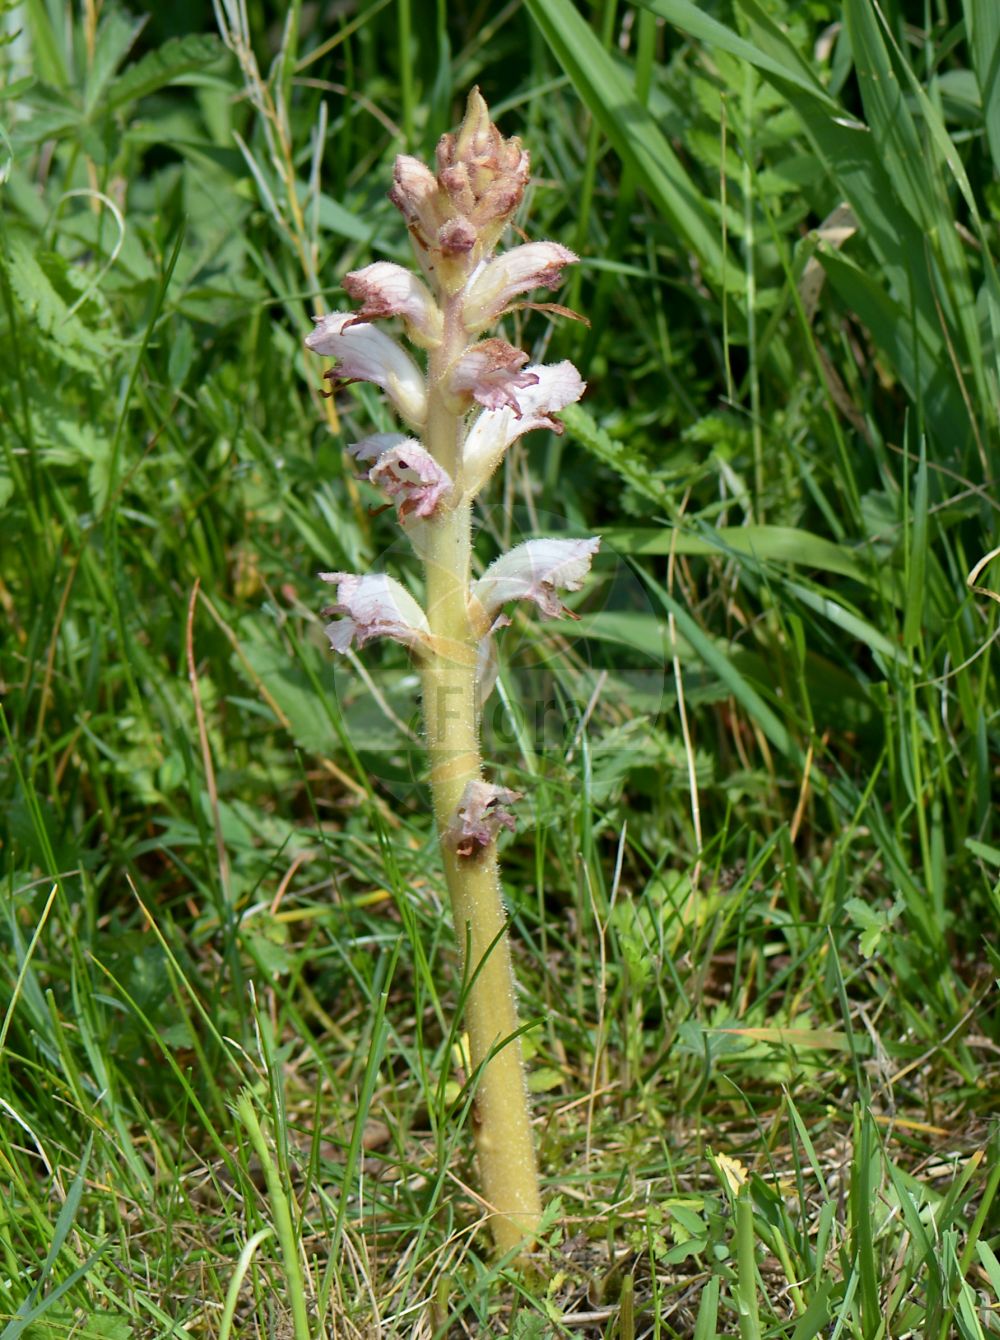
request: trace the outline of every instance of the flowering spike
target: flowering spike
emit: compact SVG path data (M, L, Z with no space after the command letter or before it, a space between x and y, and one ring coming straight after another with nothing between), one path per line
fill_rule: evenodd
M443 136L438 146L437 155L439 170L447 170L450 165L457 162L467 166L485 163L497 157L504 145L500 132L491 119L487 105L476 85L468 95L465 114L457 134ZM520 150L520 142L516 139L510 142Z
M507 808L519 795L484 781L480 743L481 708L496 676L495 630L509 621L501 607L512 599L530 599L548 617L567 613L557 593L580 589L600 540L535 539L496 560L478 582L470 583L472 559L471 504L513 441L534 428L562 429L554 415L581 397L585 385L571 362L527 366L527 354L488 332L506 312L535 307L553 316L567 313L557 306L521 300L538 288L554 288L576 256L557 242L526 243L494 259L494 251L525 194L530 160L517 137L504 138L475 88L458 131L440 138L433 170L407 154L396 159L390 198L406 220L423 281L392 262L377 261L346 276L343 285L360 310L323 317L306 343L315 352L338 360L330 378L369 380L382 387L415 434L377 433L349 446L350 455L369 466L369 478L393 500L409 541L425 567L426 613L402 585L383 574L321 574L337 586L336 621L326 628L333 648L341 653L383 635L411 647L419 659L434 811L466 980L465 1007L471 1062L477 1076L475 1134L483 1193L496 1246L513 1253L535 1240L541 1221L541 1207L497 861L497 835L515 823ZM422 368L371 321L398 316L410 341L426 352Z
M404 216L415 243L418 259L427 277L448 296L459 291L479 264L490 256L503 231L520 204L529 175L529 158L517 138L505 139L493 123L478 89L474 89L468 100L465 118L456 135L444 135L437 146L436 175L417 159L402 154L396 161L390 198Z

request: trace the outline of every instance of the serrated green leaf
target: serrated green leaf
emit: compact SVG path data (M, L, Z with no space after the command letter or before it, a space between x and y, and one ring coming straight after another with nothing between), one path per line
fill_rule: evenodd
M211 34L190 34L184 36L171 38L156 50L148 53L135 64L127 69L111 88L107 101L108 108L112 110L126 106L162 88L211 65L225 52L220 40Z
M41 78L59 88L66 88L69 83L67 54L52 22L44 0L25 0L25 4L35 66Z
M126 1317L109 1313L94 1313L89 1317L84 1330L76 1332L80 1340L128 1340L133 1333L133 1327ZM175 1045L190 1045L190 1030L185 1027L186 1036L184 1042Z
M17 123L12 132L11 139L15 146L30 146L48 139L58 138L79 127L83 114L76 102L55 88L42 83L35 83L28 91L25 100L31 115Z
M0 89L0 102L18 100L24 97L35 85L37 78L33 75L25 75L6 84Z
M298 745L312 754L333 754L340 748L340 740L330 724L325 707L304 669L294 663L283 648L256 642L243 644L241 652L280 710L288 720L290 732ZM245 674L245 667L237 660L237 667ZM330 674L328 665L323 672Z
M70 1335L76 1340L129 1340L133 1333L133 1327L127 1318L119 1314L100 1312L90 1315L82 1325L78 1316L70 1312L56 1311L33 1323L26 1340L66 1340Z
M850 898L845 901L843 910L859 925L867 928L872 927L880 923L879 914L860 898Z
M668 495L663 483L656 478L641 459L623 443L615 439L595 421L588 411L574 404L561 411L560 418L573 439L581 444L599 460L617 473L619 477L643 496L662 505L667 505Z
M56 460L61 464L85 464L87 468L88 487L93 507L99 512L107 503L110 480L111 440L86 420L69 419L64 414L52 416L39 427L39 438L56 444L53 450L46 450L46 459Z
M888 910L881 907L873 907L858 898L849 898L844 905L844 910L860 930L859 945L862 955L867 958L873 954L883 936L890 928L904 909L904 901L899 896Z
M529 1073L528 1080L529 1091L536 1094L550 1092L559 1088L563 1085L565 1078L564 1074L556 1068L543 1066L532 1069Z
M107 86L146 24L147 18L131 19L115 8L103 14L97 29L93 57L88 66L85 90L85 107L88 114L93 110Z
M52 348L66 362L81 371L97 372L103 340L84 325L57 291L25 240L15 235L9 240L8 271L11 287L17 296L29 321L50 339Z

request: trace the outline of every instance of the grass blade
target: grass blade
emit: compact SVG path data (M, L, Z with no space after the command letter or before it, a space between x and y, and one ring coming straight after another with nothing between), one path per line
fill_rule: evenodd
M707 635L686 609L676 600L649 574L637 568L637 573L658 599L666 612L673 615L681 634L719 678L756 723L767 738L781 753L798 764L805 760L802 752L777 716L726 655Z
M622 65L602 45L571 0L528 0L528 7L545 40L582 99L640 185L678 235L681 247L692 250L717 283L725 272L730 289L741 267L732 262L726 267L724 250L718 240L719 222L647 108L643 105Z
M1000 174L1000 8L991 0L964 0L965 18L972 60L980 92L986 136L996 170Z

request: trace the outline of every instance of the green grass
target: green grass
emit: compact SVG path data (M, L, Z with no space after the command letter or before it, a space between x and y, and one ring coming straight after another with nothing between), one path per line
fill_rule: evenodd
M0 688L0 1340L190 1336L399 1337L987 1337L1000 1334L998 1086L997 563L968 576L998 542L1000 33L991 0L650 2L643 8L553 0L473 9L390 0L345 7L224 6L225 44L209 8L187 2L138 23L123 10L28 0L4 7L0 65ZM537 176L521 226L577 248L584 259L566 294L591 327L525 315L524 347L578 360L591 388L564 433L519 443L483 512L480 556L560 522L606 537L578 625L513 625L486 730L500 781L527 793L532 817L503 848L549 1218L535 1276L490 1259L477 1201L453 939L429 816L412 667L390 647L334 664L321 632L319 570L409 563L343 447L389 417L365 387L320 400L320 369L301 347L313 312L342 304L341 274L375 257L406 258L405 228L385 198L395 152L430 153L473 82L531 150Z

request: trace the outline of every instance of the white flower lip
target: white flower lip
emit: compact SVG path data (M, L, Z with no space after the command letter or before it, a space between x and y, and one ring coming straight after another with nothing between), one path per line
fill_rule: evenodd
M522 411L522 392L538 383L538 375L530 370L522 370L529 356L500 338L494 338L481 341L465 350L452 364L449 374L449 387L452 393L460 397L469 397L487 409L496 410L508 407L520 418Z
M440 343L443 327L442 313L426 285L409 270L400 265L388 262L375 262L360 270L349 273L343 278L343 287L353 301L362 304L356 320L367 322L387 317L398 316L403 320L408 337L421 348L432 348Z
M416 364L394 339L350 313L334 313L318 319L316 328L305 340L306 346L315 353L338 359L337 367L323 375L331 379L371 381L384 389L403 418L415 426L421 426L426 416L426 392L424 376Z
M554 618L568 612L556 594L559 590L576 591L580 589L590 569L592 559L601 544L600 536L583 539L546 538L529 540L494 561L479 580L473 584L472 593L482 606L487 618L492 619L507 602L524 598L534 602L543 615Z
M494 410L483 410L472 424L466 439L463 454L464 487L474 493L494 470L505 452L517 438L534 429L546 428L561 434L562 424L549 416L582 398L586 385L574 365L569 360L556 364L530 366L525 371L534 375L535 383L518 392L519 416L509 406Z
M458 856L467 858L477 855L494 841L502 826L512 831L516 826L514 818L505 807L521 798L521 793L488 783L481 779L473 779L467 783L457 807L455 817L443 835L445 842L453 848Z
M441 501L451 490L453 486L450 476L420 443L412 439L407 439L383 452L369 473L370 480L384 490L397 504L400 521L410 515L425 519L432 516Z
M476 333L496 321L518 296L541 287L554 288L562 282L562 270L567 265L576 263L580 260L571 250L557 243L542 241L515 247L486 264L468 286L463 305L463 320L467 330Z
M337 585L337 602L325 612L345 616L326 626L325 631L335 652L346 653L354 643L360 649L373 638L386 637L419 651L429 636L429 628L423 611L416 601L400 583L386 574L376 573L361 575L339 572L319 573L321 580Z

